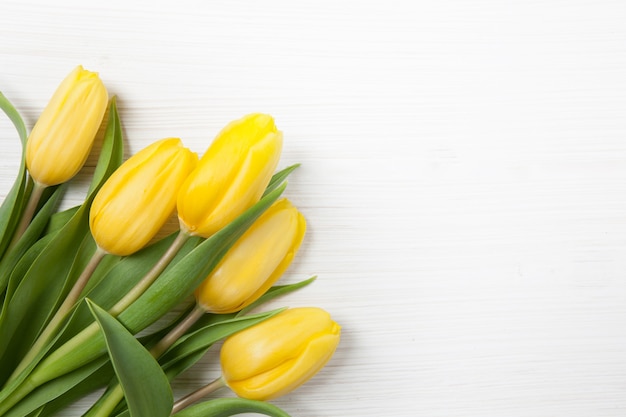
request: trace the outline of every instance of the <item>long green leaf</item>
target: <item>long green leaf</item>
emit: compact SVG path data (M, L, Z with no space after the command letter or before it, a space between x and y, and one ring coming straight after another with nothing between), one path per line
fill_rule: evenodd
M113 367L123 390L131 417L168 417L171 413L173 402L173 395L168 380L157 362L132 334L119 322L104 310L88 300L89 306L102 331Z
M27 137L27 132L26 127L19 113L6 97L0 91L0 110L2 110L12 122L16 129L23 147L27 146L26 145Z
M263 304L277 297L284 295L302 288L307 286L316 280L317 276L314 276L310 278L293 284L281 285L273 286L264 294L257 300L251 304L247 307L241 310L237 315L238 316L244 315Z
M288 176L296 169L301 165L299 164L294 164L274 174L264 192L264 196L270 193L280 186L284 182L285 182Z
M203 402L189 407L173 415L173 417L227 417L239 414L248 413L256 413L273 417L289 417L289 414L276 406L266 402L237 398L221 398Z
M113 97L110 102L108 113L107 128L106 126L105 136L99 158L88 193L89 197L95 194L113 172L122 164L124 155L124 150L121 124L117 109L116 97Z
M79 205L74 207L70 208L63 211L54 213L50 218L45 230L43 234L49 234L58 231L66 225L69 220L73 217L80 207Z
M0 257L3 256L11 240L19 219L26 200L28 197L28 182L24 154L27 138L27 133L25 125L21 117L15 108L4 95L0 92L0 109L7 115L14 125L18 133L22 146L22 156L19 171L13 186L0 207ZM0 293L5 289L0 288Z

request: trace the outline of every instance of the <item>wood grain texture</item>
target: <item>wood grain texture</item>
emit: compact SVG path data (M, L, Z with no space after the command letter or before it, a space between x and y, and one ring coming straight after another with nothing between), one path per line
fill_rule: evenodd
M99 72L112 93L117 95L129 154L162 137L178 136L200 154L225 123L251 111L271 112L286 135L282 167L300 161L303 167L292 176L287 194L302 210L309 221L309 232L298 259L283 279L289 283L316 273L320 279L307 289L277 301L275 305L316 305L328 309L343 326L343 343L328 367L301 389L276 402L294 416L563 417L617 417L626 415L626 25L626 3L620 0L520 1L475 0L411 1L182 1L171 2L3 0L0 4L0 88L32 124L61 78L77 63ZM9 125L0 121L0 195L4 196L17 169L19 148ZM219 372L212 356L174 382L177 397L214 377ZM91 171L87 166L63 205L79 203ZM73 407L69 416L80 416L86 401Z

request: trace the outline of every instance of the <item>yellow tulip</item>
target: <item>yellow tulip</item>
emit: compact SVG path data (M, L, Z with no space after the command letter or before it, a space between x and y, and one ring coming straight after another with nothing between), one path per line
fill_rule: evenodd
M190 234L207 237L218 231L259 200L268 184L277 165L282 147L282 133L278 131L271 116L263 114L250 114L227 125L216 138L201 159L197 168L184 183L179 194L177 203L178 213L182 228L187 230Z
M225 340L220 353L223 382L240 397L258 400L268 400L287 394L301 385L322 369L334 353L340 338L340 327L325 310L313 307L288 309L257 325L237 333Z
M277 281L292 261L303 239L306 228L305 218L287 199L281 199L275 203L261 215L227 253L218 265L196 290L195 294L198 305L208 312L223 314L239 311L258 299Z
M57 89L35 125L28 139L26 149L26 163L30 174L37 183L47 186L60 184L72 178L83 166L90 152L96 134L106 111L108 100L106 88L96 73L85 70L79 65L64 80Z
M175 209L177 194L180 186L197 165L198 156L184 147L179 138L168 138L153 143L128 159L112 174L99 191L94 200L90 212L90 225L93 236L98 246L106 252L122 256L132 254L147 244L165 223Z

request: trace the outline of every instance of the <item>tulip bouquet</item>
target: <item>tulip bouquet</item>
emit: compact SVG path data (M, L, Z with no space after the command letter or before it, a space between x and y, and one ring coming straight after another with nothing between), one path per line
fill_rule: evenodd
M273 416L287 416L286 412L267 402L300 386L325 365L337 347L341 330L326 311L313 307L254 312L267 301L310 284L314 277L292 285L275 285L296 254L305 234L306 220L293 204L282 197L287 178L297 165L276 172L282 146L282 135L269 114L251 114L230 123L217 136L200 159L176 137L157 141L123 161L122 129L116 106L97 74L78 67L62 82L29 134L15 107L0 93L0 107L13 123L22 142L23 156L16 181L0 207L0 417L13 417L62 415L66 406L99 388L105 388L84 416L207 417L252 412ZM200 360L213 344L220 342L221 376L183 397L175 400L169 382ZM82 205L58 212L58 203L87 158L102 123L106 127L91 184ZM179 218L179 230L159 240L159 232L174 213ZM209 393L227 386L235 395L204 400Z

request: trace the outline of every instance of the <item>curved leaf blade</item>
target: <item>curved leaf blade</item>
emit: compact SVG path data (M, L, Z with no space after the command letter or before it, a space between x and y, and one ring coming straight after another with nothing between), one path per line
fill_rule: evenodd
M203 402L189 407L173 415L173 417L227 417L239 414L248 413L256 413L273 417L290 417L288 413L276 406L266 402L237 398L221 398Z
M277 297L284 295L302 288L307 286L316 280L318 276L313 276L305 280L292 284L281 285L277 285L272 287L264 294L257 300L251 304L247 307L241 310L237 315L238 317L244 315L258 307L263 304Z
M121 124L117 109L116 99L114 96L110 102L107 125L105 131L103 145L100 154L88 193L89 196L93 196L115 170L120 166L123 161L123 154L124 150Z
M14 125L20 138L23 147L25 147L27 139L27 132L25 124L19 113L6 97L0 91L0 109L4 112Z
M290 166L278 172L273 175L264 192L263 196L264 196L270 193L280 186L284 182L285 182L288 176L296 169L301 165L299 163Z
M112 364L126 398L131 417L149 416L154 417L166 417L170 415L173 403L173 396L168 380L157 362L137 339L119 322L108 313L87 299L92 314L100 326Z
M28 197L29 182L27 178L27 173L25 163L24 151L23 150L20 166L17 177L11 189L0 207L0 257L4 254L11 240L26 200ZM27 132L23 120L16 109L2 93L0 93L0 109L4 112L14 125L18 133L22 145L22 149L25 149L27 138Z

